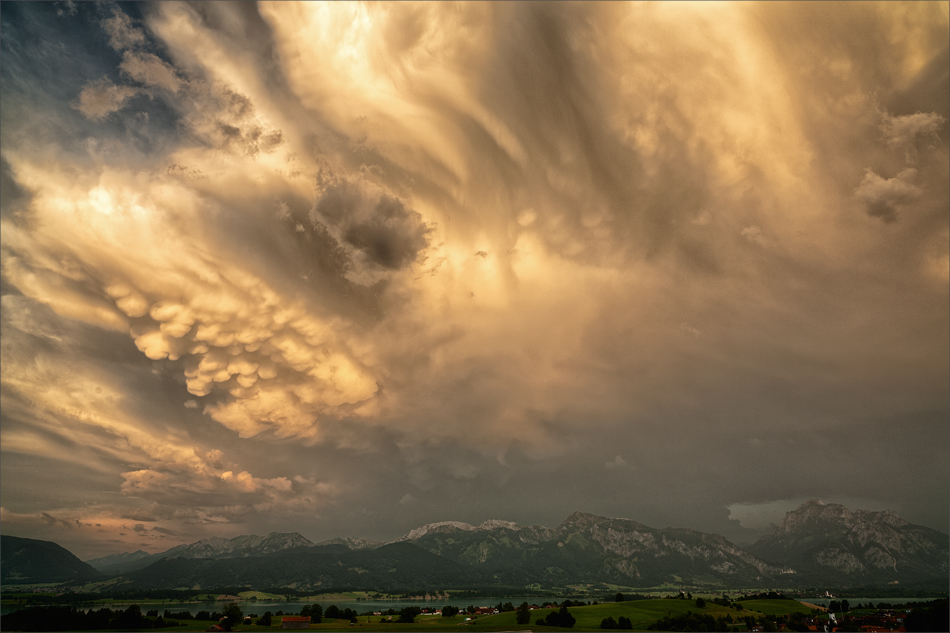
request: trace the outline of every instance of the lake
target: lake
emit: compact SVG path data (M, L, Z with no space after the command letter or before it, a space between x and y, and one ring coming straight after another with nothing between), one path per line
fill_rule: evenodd
M927 602L940 599L939 597L910 597L906 598L902 597L883 597L879 598L873 597L866 598L861 597L857 598L801 598L801 601L825 607L827 607L831 601L836 600L836 601L847 600L851 608L858 604L866 604L871 601L875 606L881 602L889 604L900 604L922 602Z

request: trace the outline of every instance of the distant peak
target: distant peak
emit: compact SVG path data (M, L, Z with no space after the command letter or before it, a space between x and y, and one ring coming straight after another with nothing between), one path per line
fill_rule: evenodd
M416 540L430 533L446 533L458 531L475 531L476 527L464 522L454 521L444 521L440 522L430 523L414 529L396 541Z
M858 524L875 523L882 523L897 527L909 525L906 521L890 510L879 511L859 510L851 510L842 504L832 503L825 503L817 499L811 499L803 503L796 509L787 513L778 532L786 532L798 530L805 526L818 524L843 526L849 528Z
M491 519L483 522L477 526L462 522L456 521L446 521L430 523L414 529L405 535L395 541L417 540L428 534L461 532L488 531L498 529L521 530L523 526L511 521Z
M609 519L588 513L577 511L570 515L562 522L561 526L574 525L581 525L582 526L593 525Z

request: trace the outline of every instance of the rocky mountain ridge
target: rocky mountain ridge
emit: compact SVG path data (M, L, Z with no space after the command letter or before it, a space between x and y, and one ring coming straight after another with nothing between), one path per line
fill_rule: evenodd
M484 571L497 583L514 585L538 582L553 584L607 582L630 585L657 584L684 577L729 585L767 581L794 572L790 567L767 564L720 536L687 529L667 528L661 530L627 519L614 519L576 512L554 529L538 526L522 526L508 522L487 522L478 527L440 524L411 532L412 542L425 550Z
M194 559L258 557L289 549L304 547L313 547L315 544L298 533L284 533L272 532L266 536L252 535L243 535L228 539L221 537L208 537L192 543L175 546L163 552L141 556L134 554L120 554L86 561L91 565L103 573L116 574L144 568L162 559L185 558Z
M653 586L668 583L706 584L716 586L809 585L862 583L937 582L947 578L947 535L908 523L892 512L851 511L843 506L814 500L789 513L772 534L743 549L722 536L684 528L654 528L630 519L609 518L575 511L555 528L492 519L477 525L452 520L423 525L387 543L352 537L327 540L316 545L297 533L241 536L230 539L212 537L133 560L122 568L110 567L108 574L126 574L138 585L153 586L152 574L170 581L176 572L184 574L178 581L201 584L215 573L233 577L236 583L244 576L291 582L298 587L354 582L385 584L400 576L380 561L412 561L426 559L442 580L455 572L460 581L508 587L606 582L629 586ZM332 560L336 570L309 570L288 559ZM263 569L277 561L293 574L275 575ZM245 561L228 563L188 563L201 560Z
M838 581L892 583L947 578L950 553L950 537L930 528L910 524L891 511L850 510L841 504L825 504L818 500L810 500L787 514L773 533L762 538L747 548L752 554L775 563L793 565L807 575L824 577Z

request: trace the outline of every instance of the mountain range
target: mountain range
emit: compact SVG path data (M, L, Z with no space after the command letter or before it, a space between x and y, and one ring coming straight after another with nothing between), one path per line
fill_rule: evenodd
M286 549L315 546L312 542L297 533L279 533L275 532L266 536L244 535L229 539L218 537L209 537L190 544L180 545L160 553L150 554L140 550L132 553L115 554L85 561L90 565L105 574L119 574L123 572L144 568L160 560L177 558L198 559L259 557Z
M781 525L772 533L761 538L746 549L755 556L782 564L792 565L804 575L825 578L836 584L858 579L870 584L919 582L938 578L946 586L948 571L948 536L933 529L908 523L891 511L874 512L861 510L852 511L840 504L824 504L817 500L810 500L786 515Z
M212 537L155 554L134 551L86 561L97 573L113 578L111 587L127 589L198 589L230 586L287 587L310 590L349 587L377 590L479 587L525 588L607 583L635 587L654 586L667 583L729 587L774 586L851 586L894 583L947 587L950 537L935 530L907 523L891 512L850 511L846 507L813 500L788 513L776 531L743 549L721 536L682 528L657 529L629 519L606 518L576 511L557 527L527 526L492 519L477 526L454 521L426 524L386 544L353 537L313 543L297 533L272 533L266 536L247 535L229 539ZM7 557L5 540L3 566L6 574Z

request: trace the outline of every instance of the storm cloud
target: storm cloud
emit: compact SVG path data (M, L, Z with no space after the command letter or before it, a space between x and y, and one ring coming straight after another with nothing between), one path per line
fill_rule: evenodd
M299 532L314 540L346 535L388 539L428 521L499 519L553 525L575 510L714 531L742 541L800 499L816 498L896 511L910 521L948 530L948 286L950 282L946 4L467 3L163 3L78 5L70 12L45 4L3 3L2 92L2 516L4 532L51 538L87 556L198 539L274 530Z

